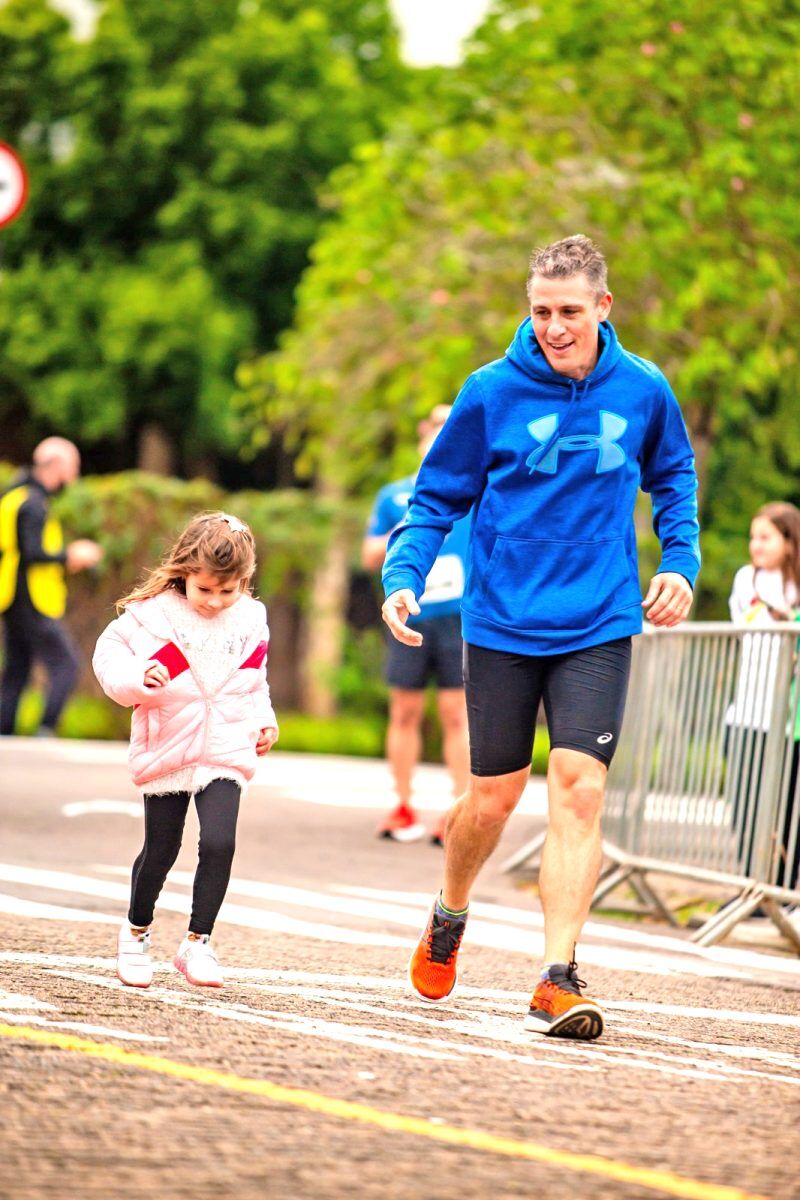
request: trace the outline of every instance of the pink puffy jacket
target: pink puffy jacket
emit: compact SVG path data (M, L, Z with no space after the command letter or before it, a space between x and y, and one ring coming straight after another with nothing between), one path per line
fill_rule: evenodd
M190 767L225 768L225 774L249 782L255 771L257 760L255 748L260 729L277 725L265 673L269 634L264 605L245 594L236 602L252 609L252 633L239 662L213 694L206 694L175 639L175 633L155 597L133 604L100 635L93 658L93 670L107 695L121 705L133 707L129 762L134 783L140 787L157 778ZM171 682L160 688L146 688L142 680L149 660L161 661L168 669Z

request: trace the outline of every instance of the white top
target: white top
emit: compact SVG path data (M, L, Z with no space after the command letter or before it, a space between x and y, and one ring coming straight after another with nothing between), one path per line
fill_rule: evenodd
M735 698L726 715L726 722L766 731L769 727L773 706L780 649L780 637L761 632L742 637L740 666ZM732 623L762 631L777 623L769 608L781 611L796 607L798 602L797 590L791 581L786 585L781 570L756 569L750 563L737 571L729 600Z

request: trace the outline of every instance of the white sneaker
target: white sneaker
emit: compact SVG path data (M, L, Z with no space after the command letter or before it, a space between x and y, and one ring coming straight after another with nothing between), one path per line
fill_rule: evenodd
M223 974L216 954L210 943L209 935L203 935L201 939L194 940L185 937L179 946L173 965L184 975L188 982L196 986L213 987L223 987Z
M146 988L150 986L153 976L153 966L150 956L150 930L137 934L133 933L127 920L120 929L118 937L118 949L116 969L117 976L123 984L133 987Z

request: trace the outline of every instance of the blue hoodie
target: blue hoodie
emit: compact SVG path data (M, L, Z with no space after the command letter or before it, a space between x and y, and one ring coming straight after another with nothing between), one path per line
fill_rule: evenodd
M409 587L418 599L442 541L454 523L474 506L462 621L464 640L487 648L538 656L572 651L641 632L642 614L633 515L639 487L651 495L654 527L663 549L659 572L680 572L693 586L700 565L694 459L679 406L663 374L655 365L623 350L609 321L599 325L599 362L581 382L552 370L540 348L529 317L521 324L505 357L480 368L467 379L443 428L421 466L407 516L391 537L382 576L386 595Z

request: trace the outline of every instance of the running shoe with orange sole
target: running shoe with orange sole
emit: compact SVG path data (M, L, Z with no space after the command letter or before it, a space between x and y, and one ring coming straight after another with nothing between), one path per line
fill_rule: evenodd
M568 965L556 964L550 967L547 978L541 980L534 991L524 1029L546 1035L581 1040L594 1040L602 1034L604 1024L602 1012L594 1000L582 995L582 989L587 985L577 977L577 964L573 961Z
M454 991L457 979L457 955L466 925L466 917L450 917L440 911L434 902L428 921L409 962L408 975L410 986L419 997L427 1002L436 1003L447 999Z
M413 809L405 805L398 805L382 822L377 831L379 837L402 842L410 842L419 840L425 836L425 827L418 819Z

